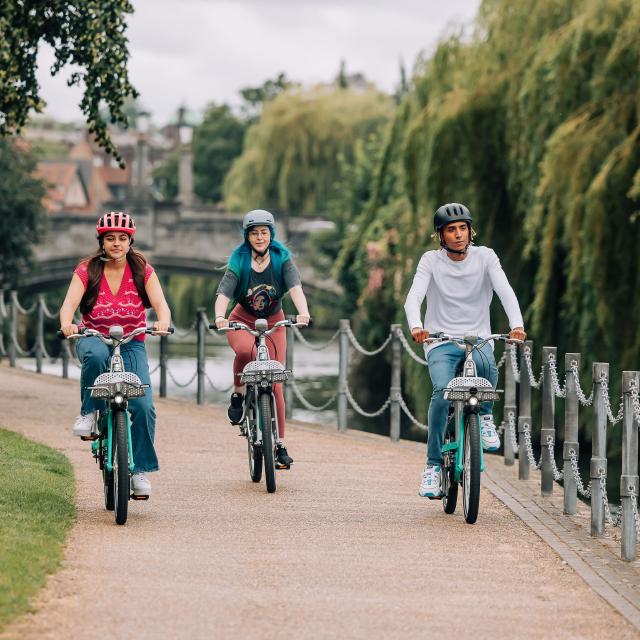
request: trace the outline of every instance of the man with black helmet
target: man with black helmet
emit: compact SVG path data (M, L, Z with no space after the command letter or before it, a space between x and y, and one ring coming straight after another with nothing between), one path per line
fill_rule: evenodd
M474 335L485 336L492 334L490 324L490 305L494 290L498 295L509 321L510 337L520 340L526 339L523 321L518 302L494 251L488 248L472 244L475 234L472 225L472 217L468 207L458 203L450 203L437 208L434 217L435 236L439 241L440 249L425 252L420 259L412 285L405 302L405 310L413 339L422 344L432 333L441 332L454 336ZM422 497L435 498L440 497L441 451L449 404L443 397L443 390L454 376L458 365L464 359L464 352L450 342L424 346L433 388L428 417L429 433L427 451L427 463L423 472L419 493ZM490 451L496 451L501 444L492 418L492 402L482 403L480 412L483 449ZM491 381L496 386L498 374L491 342L473 353L479 375ZM421 305L426 296L427 303L424 323L420 314Z

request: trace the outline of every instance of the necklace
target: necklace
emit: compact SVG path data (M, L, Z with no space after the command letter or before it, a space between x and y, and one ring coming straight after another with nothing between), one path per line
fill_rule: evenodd
M261 265L266 262L267 258L268 260L270 258L268 250L264 255L260 256L258 254L254 253L253 258L256 264L260 266Z

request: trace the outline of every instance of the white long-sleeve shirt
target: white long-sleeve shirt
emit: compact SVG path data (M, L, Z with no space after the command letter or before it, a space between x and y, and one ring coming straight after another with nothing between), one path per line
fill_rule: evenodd
M465 259L460 261L451 260L444 249L428 251L421 258L404 306L410 329L423 327L431 333L442 332L453 336L476 335L482 337L492 334L490 323L490 305L494 291L497 293L508 318L510 329L524 326L520 308L515 294L507 279L496 254L492 249L481 246L470 246ZM421 305L426 296L427 301L424 322L420 318ZM425 351L440 345L436 344L425 347Z

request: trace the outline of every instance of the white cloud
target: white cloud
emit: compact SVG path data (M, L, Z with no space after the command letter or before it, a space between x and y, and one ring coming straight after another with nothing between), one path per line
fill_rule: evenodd
M130 44L130 77L156 122L165 123L181 102L194 109L202 109L210 101L239 103L238 89L258 85L282 71L291 79L311 84L332 79L337 74L341 60L345 60L349 72L360 71L384 90L392 91L398 80L400 58L411 70L419 51L432 49L445 29L453 22L465 23L473 19L481 0L453 0L447 3L434 0L253 0L133 0L135 12L130 19L128 33ZM79 90L68 88L62 77L51 79L47 70L53 55L45 49L39 57L41 68L39 76L49 113L59 118L79 119Z

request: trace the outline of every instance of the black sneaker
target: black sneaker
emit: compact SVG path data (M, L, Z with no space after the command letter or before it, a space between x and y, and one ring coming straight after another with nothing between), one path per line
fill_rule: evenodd
M243 394L234 392L231 396L229 405L228 410L228 418L232 424L238 424L241 422L243 414Z
M281 445L277 447L276 454L276 468L281 469L289 469L294 460L289 456L287 451L285 447Z

